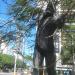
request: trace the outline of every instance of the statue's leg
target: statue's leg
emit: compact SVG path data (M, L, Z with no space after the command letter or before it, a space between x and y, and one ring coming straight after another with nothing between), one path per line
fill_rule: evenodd
M43 69L41 69L43 65L43 62L44 56L43 56L36 50L34 51L33 64L34 66L33 71L33 75L42 75L43 71Z
M56 58L55 60L56 57L54 53L47 53L46 57L45 55L46 65L48 67L46 67L48 75L56 75L55 66L55 62Z

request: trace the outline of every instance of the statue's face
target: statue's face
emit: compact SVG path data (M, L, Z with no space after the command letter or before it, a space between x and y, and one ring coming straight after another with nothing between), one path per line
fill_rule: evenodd
M51 15L55 15L54 14L58 9L59 11L59 5L60 7L59 1L55 0L57 1L52 2L54 1L49 2L47 6L46 11L48 11Z
M51 2L49 3L48 4L46 9L46 13L47 11L52 17L55 11L53 4Z

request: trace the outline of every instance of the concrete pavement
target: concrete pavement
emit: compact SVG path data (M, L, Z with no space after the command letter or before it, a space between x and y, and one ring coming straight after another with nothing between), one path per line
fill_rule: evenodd
M12 72L9 73L8 71L8 73L4 72L0 72L0 75L14 75L14 73ZM23 75L23 73L16 73L16 75Z
M4 72L0 72L0 75L13 75L13 72L9 73Z

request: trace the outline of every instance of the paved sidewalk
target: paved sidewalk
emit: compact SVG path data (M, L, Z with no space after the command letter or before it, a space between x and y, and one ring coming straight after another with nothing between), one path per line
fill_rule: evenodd
M7 72L9 73L5 72L0 72L0 75L14 75L14 72ZM17 72L16 75L25 75L27 74Z

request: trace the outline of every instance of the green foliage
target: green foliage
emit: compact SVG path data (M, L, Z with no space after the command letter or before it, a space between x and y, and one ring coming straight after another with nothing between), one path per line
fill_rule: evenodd
M12 56L11 56L5 54L1 54L0 52L0 68L3 68L3 65L6 64L8 65L9 63L9 65L13 64L13 60Z
M70 47L66 47L68 48L63 48L63 51L62 49L61 54L62 64L73 64L72 57L72 48Z
M26 55L25 58L26 60L31 61L32 61L32 57L30 55Z
M16 3L24 6L27 2L27 0L16 0Z
M10 64L9 65L14 63L14 60L13 56L5 54L1 54L0 52L0 61L2 65L6 64Z
M4 68L2 67L7 66L9 68L13 68L14 66L14 61L15 63L14 59L15 60L13 56L5 54L1 54L0 52L0 68ZM17 67L21 67L23 62L19 60L18 59L16 65L17 63Z
M73 53L75 53L75 31L74 33L75 29L75 26L73 25L69 26L66 26L64 31L62 31L62 39L61 37L62 41L62 46L61 57L63 64L73 64L73 58L72 60L73 56Z
M18 18L17 19L21 21L24 20L31 18L31 16L35 15L42 12L42 10L41 9L28 6L27 6L21 10L23 12L21 13L20 13Z
M73 0L61 0L61 3L62 9L74 9L75 7L75 1Z
M75 25L66 25L65 24L64 29L69 30L75 30Z
M32 16L42 12L42 10L40 8L34 7L29 4L28 0L16 0L16 5L15 3L12 7L11 5L11 10L10 11L12 15L16 15L16 19L19 20L24 20L28 19Z
M10 68L14 68L14 66L15 58L13 56L5 54L1 54L0 52L0 69L3 69L5 65L6 67L12 69ZM17 63L17 68L28 68L28 66L25 62L28 61L28 62L32 62L32 57L28 55L27 55L23 58L27 61L23 62L25 61L22 61L18 59L17 60L16 65Z

